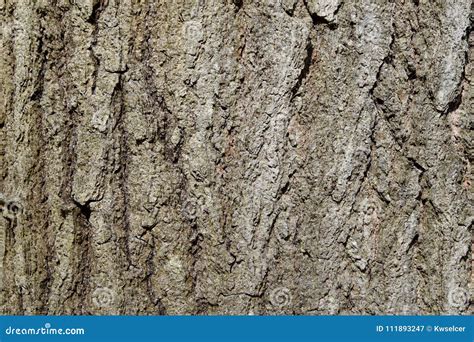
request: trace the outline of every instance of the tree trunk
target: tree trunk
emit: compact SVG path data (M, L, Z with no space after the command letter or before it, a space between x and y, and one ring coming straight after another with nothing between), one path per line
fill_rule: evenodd
M474 41L471 0L151 0L147 1L89 0L0 0L2 31L0 60L1 80L0 137L2 216L0 222L1 312L5 314L472 314L472 200Z

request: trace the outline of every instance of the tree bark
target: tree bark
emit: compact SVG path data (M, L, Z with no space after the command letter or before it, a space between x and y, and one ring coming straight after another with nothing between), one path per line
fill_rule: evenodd
M1 204L4 218L0 218L0 305L2 314L470 314L474 276L472 272L472 199L474 43L471 0L157 0L153 1L115 0L1 0L0 111Z

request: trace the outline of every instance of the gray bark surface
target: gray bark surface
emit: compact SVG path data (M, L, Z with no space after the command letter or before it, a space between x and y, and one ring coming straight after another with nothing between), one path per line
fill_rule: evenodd
M0 74L0 205L0 310L1 314L258 314L472 314L473 274L472 193L474 45L472 0L148 0L90 0L22 1L0 0L1 33Z

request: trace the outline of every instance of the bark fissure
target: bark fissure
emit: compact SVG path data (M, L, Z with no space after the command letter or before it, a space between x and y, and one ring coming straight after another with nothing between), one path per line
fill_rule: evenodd
M472 225L469 216L472 181L470 116L472 104L472 29L470 0L447 2L314 0L194 2L118 2L95 0L91 2L63 2L51 7L42 2L6 2L0 14L5 23L13 24L0 36L0 93L5 105L0 109L1 208L0 231L0 307L3 314L351 314L471 314L471 299L453 303L453 293L471 294L472 282ZM7 209L10 200L24 210Z

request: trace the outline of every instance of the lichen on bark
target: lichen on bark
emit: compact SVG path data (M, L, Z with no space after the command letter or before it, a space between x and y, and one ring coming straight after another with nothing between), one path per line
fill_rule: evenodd
M471 314L474 277L472 270L472 138L474 41L471 0L380 0L176 0L150 0L20 1L1 0L0 109L0 207L0 307L3 314L427 314Z

